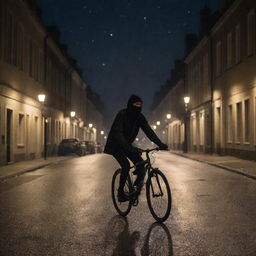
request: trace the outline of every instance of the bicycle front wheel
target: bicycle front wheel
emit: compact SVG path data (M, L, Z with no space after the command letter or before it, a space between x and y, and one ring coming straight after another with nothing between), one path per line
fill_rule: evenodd
M123 202L119 202L118 199L117 195L119 186L121 171L121 169L119 169L115 171L115 172L112 179L112 198L114 206L118 213L122 216L127 216L130 211L132 206L132 202L131 200ZM130 194L130 190L132 186L131 181L129 175L128 175L126 183L124 188L125 194L126 192L129 196Z
M172 202L171 191L167 179L163 173L159 170L157 169L153 169L150 174L146 183L146 193L149 209L153 217L159 222L163 222L169 217L171 209Z

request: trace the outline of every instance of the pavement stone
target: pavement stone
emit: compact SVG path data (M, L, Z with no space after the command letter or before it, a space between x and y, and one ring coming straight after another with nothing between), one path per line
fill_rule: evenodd
M13 177L20 175L26 172L33 171L44 167L60 161L67 160L74 157L75 156L72 155L68 156L62 156L60 157L56 156L52 157L48 157L46 161L42 158L33 160L17 162L9 165L1 166L0 169L0 180L4 180Z
M174 154L194 160L206 163L235 173L254 179L256 179L256 161L253 161L245 160L231 156L221 156L213 154L191 153L184 153L180 151L171 150L170 153Z

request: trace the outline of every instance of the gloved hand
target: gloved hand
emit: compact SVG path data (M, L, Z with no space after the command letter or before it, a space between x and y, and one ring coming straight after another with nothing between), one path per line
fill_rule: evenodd
M134 154L140 154L141 156L142 152L141 149L140 149L136 147L131 147L130 152Z
M162 150L167 150L168 149L168 145L167 145L163 143L162 143L159 145L159 149Z

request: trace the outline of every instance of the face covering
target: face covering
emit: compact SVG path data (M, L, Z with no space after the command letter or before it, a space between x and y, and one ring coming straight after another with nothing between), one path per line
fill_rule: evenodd
M142 107L139 107L133 106L133 103L137 102L141 102L142 104L142 100L139 96L133 95L131 95L128 101L127 108L127 112L130 118L133 119L137 118L140 113L141 113Z

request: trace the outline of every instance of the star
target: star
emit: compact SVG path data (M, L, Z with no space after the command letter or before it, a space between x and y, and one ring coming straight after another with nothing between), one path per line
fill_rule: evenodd
M111 36L109 37L113 37L113 33L108 34Z
M106 65L106 63L102 63L102 66L105 67Z
M191 11L189 10L186 12L189 14L191 14Z
M147 17L145 16L142 18L145 20L147 20Z

